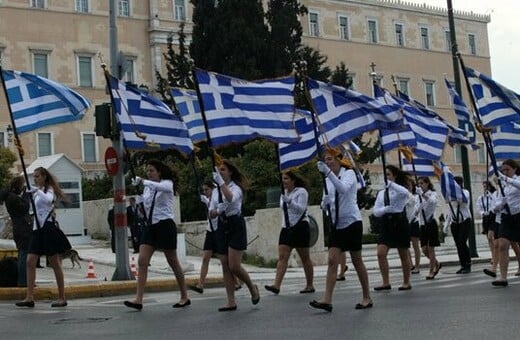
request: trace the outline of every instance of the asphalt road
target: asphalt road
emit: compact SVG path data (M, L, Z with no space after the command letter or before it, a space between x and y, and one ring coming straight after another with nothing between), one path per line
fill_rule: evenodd
M412 276L413 290L404 292L397 291L401 278L400 270L391 270L393 290L386 292L372 292L374 308L367 310L355 310L354 306L360 298L359 284L353 272L348 272L347 281L339 282L334 295L333 312L329 313L313 309L308 304L310 300L319 298L324 285L324 277L316 278L317 293L304 295L298 293L304 283L301 278L288 278L284 281L280 295L276 296L264 290L262 286L272 281L257 281L262 297L257 307L252 305L246 288L237 292L238 311L219 313L216 309L225 303L225 294L223 288L206 289L203 295L191 293L192 305L183 309L173 309L172 304L178 301L179 292L150 293L145 295L144 309L139 312L130 310L121 303L132 295L122 296L71 300L65 309L57 310L50 308L50 301L38 301L35 309L22 309L14 307L13 301L0 301L0 332L2 339L224 339L386 339L517 339L520 329L518 318L520 295L520 278L510 277L508 288L492 288L490 279L482 274L483 264L474 265L472 274L462 275L453 274L459 267L445 267L434 281L424 281L424 273ZM369 274L372 288L380 283L379 272L371 270Z

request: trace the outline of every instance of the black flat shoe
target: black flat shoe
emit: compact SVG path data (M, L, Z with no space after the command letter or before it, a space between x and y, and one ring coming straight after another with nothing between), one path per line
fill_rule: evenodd
M491 277L496 278L497 275L496 272L492 271L488 269L485 269L483 270L484 274L485 274Z
M182 303L178 302L180 303L176 303L171 307L176 308L181 308L191 305L191 300L189 299L187 300L185 301L187 302Z
M336 281L345 281L346 279L346 277L344 276L340 276L342 277L338 277L337 276Z
M21 302L16 302L15 305L19 307L25 307L34 308L35 304L35 302L33 301L19 301Z
M274 286L270 285L265 285L264 288L269 291L273 293L278 295L280 291L279 289Z
M382 286L374 287L375 292L376 291L391 290L391 285L386 285Z
M51 305L51 307L61 308L62 307L66 307L68 305L66 301L62 301L64 302L53 302Z
M315 300L314 300L309 303L313 308L315 308L324 310L328 312L331 312L333 308L332 305L332 304L325 303L321 303Z
M220 312L233 311L237 310L237 306L236 305L234 306L224 307L218 308L219 313Z
M506 281L498 280L496 280L492 282L492 285L498 287L504 287L508 286L508 282Z
M195 285L189 285L188 287L189 289L201 294L203 294L204 289Z
M302 294L306 294L313 293L315 292L315 289L313 288L307 289L307 288L302 290L298 293Z
M369 304L364 305L360 303L358 303L355 305L355 309L359 310L360 309L366 309L371 308L373 307L373 303L372 301L368 303Z
M257 295L257 296L255 299L252 295L251 300L253 305L257 305L259 303L260 299L260 295L259 290L257 285L254 285Z
M438 262L437 263L437 267L433 274L433 277L435 277L439 272L442 267L442 263Z
M234 290L237 291L241 289L243 287L241 286L243 285L239 284L235 286Z
M124 301L124 305L130 308L131 308L141 311L143 307L143 304L141 303L136 303L129 301Z
M410 285L406 286L401 286L397 289L400 291L404 291L413 289L412 288L412 286Z

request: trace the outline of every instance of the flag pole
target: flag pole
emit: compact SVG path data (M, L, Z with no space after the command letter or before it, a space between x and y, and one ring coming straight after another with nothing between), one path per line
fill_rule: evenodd
M452 59L454 74L455 88L461 97L462 99L459 70L457 61L458 47L456 40L455 22L453 12L452 0L447 0L447 7L451 45ZM472 199L471 180L467 147L464 145L459 145L461 152L462 168L464 184L470 195L468 203L471 215L474 216L474 212ZM470 219L470 223L469 246L471 257L478 257L476 246L475 233L475 228L474 219ZM458 126L464 128L464 126Z
M8 104L7 106L8 108L10 119L13 130L14 143L16 147L18 152L26 183L27 190L29 190L31 186L27 172L25 163L24 158L24 151L20 141L16 126L14 117L9 100L7 89L4 78L1 63L0 64L0 76L2 84L4 90L4 94ZM36 208L34 200L33 195L30 195L31 204L33 211L36 217ZM38 218L35 218L37 229L40 229L40 223Z

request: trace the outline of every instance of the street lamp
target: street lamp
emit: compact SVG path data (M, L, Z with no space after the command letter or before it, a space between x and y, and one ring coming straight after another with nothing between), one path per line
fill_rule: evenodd
M8 140L8 144L12 143L13 139L14 131L11 125L9 124L6 130L7 132Z

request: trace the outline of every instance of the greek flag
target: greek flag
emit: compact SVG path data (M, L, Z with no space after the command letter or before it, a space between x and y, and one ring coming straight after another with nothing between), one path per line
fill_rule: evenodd
M198 101L197 95L195 90L191 90L178 88L174 88L170 91L175 103L175 107L182 117L183 120L186 124L191 139L194 144L201 142L206 141L206 133Z
M111 91L112 104L114 109L125 146L130 149L144 150L157 149L175 149L186 155L190 155L193 150L193 144L189 136L187 126L180 118L176 116L166 104L152 96L143 93L134 87L121 82L116 78L110 75L107 75L108 84Z
M468 202L468 197L464 194L463 190L458 183L455 182L454 176L451 171L446 165L441 162L438 162L438 166L440 167L442 172L441 179L441 191L444 198L446 202L456 201L460 201L466 203Z
M295 121L295 126L297 131L300 136L300 140L298 142L289 144L283 143L279 143L278 147L280 172L293 168L300 167L317 156L317 149L314 129L315 129L311 114L309 111L297 109L297 115Z
M406 159L407 158L402 157L403 170L408 172L413 173L418 176L434 176L435 174L434 170L433 161L428 159L413 158L413 164ZM415 166L415 172L413 171Z
M402 116L399 105L389 104L354 91L307 78L307 84L317 116L318 126L320 133L332 148L340 145L361 135L365 132L380 129L395 129L402 125Z
M430 109L421 103L405 94L399 91L398 94L399 97L411 105L418 109L426 115L438 120L445 124L448 129L448 143L452 146L456 144L471 144L473 150L480 148L468 138L468 132L462 129L455 126L446 120L436 112ZM475 139L473 129L473 140Z
M467 136L472 144L475 143L476 134L474 126L470 120L470 112L468 108L460 96L452 86L449 81L445 77L445 83L449 93L452 100L452 104L457 118L459 126L463 126L465 131L467 131Z
M382 98L388 103L393 103L402 107L404 118L405 131L412 131L416 141L416 145L412 152L419 158L434 160L440 160L442 155L448 132L447 126L442 122L428 114L423 112L404 100L391 94L386 90L374 84L374 91L377 98ZM407 143L411 144L411 136L408 134L406 139ZM384 131L383 135L393 133ZM405 142L399 145L406 145ZM391 145L389 141L387 145ZM393 137L394 141L397 138Z
M2 70L1 75L7 94L7 100L12 112L15 128L17 133L22 133L32 131L42 127L79 120L83 118L85 112L90 106L89 101L80 94L65 86L45 78L36 75L23 72L7 70Z
M501 125L493 129L491 133L491 137L493 145L493 149L495 154L496 159L500 160L513 159L520 159L520 124L509 122L509 123Z
M299 137L294 127L294 114L295 110L293 93L294 85L294 76L277 79L255 82L251 82L227 76L209 72L199 69L194 70L195 75L201 96L201 103L211 141L210 145L214 147L235 143L240 143L261 137L277 143L293 143L298 141Z
M467 80L470 84L483 125L487 127L492 127L508 123L511 121L520 121L520 95L506 88L485 75L466 66L464 70Z

